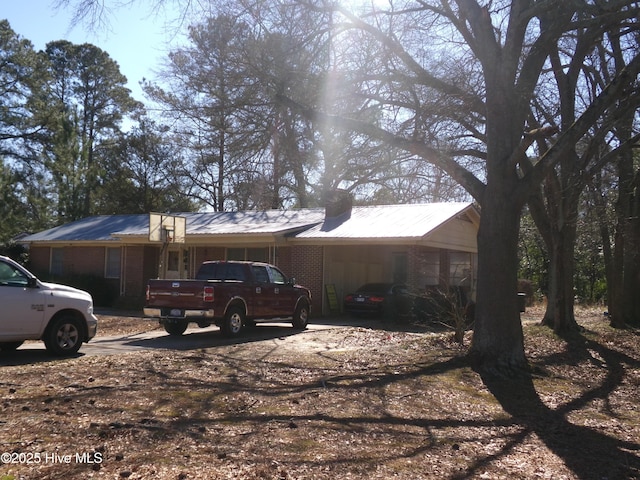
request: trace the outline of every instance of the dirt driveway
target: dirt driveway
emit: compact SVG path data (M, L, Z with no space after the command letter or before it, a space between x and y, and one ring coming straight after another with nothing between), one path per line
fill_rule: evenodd
M83 345L77 357L113 355L145 351L193 351L201 349L218 348L233 346L235 350L249 349L253 351L265 349L273 349L312 353L323 352L344 348L345 332L351 329L377 329L386 328L392 331L407 327L370 319L357 319L349 317L337 317L316 319L303 331L293 329L290 323L263 323L245 331L240 337L233 339L225 338L218 327L199 328L193 323L181 337L168 335L156 320L147 319L132 313L119 314L111 311L99 311L97 315L99 319L99 328L97 336L88 343ZM21 364L51 360L56 360L45 351L42 342L27 342L12 356L0 357L0 365Z

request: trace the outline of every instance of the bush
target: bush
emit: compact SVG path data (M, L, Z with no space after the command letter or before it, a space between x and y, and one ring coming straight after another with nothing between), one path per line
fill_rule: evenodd
M0 244L0 255L6 256L21 264L22 265L26 265L28 261L28 251L22 245L14 243L8 243L6 244Z
M464 288L460 287L456 287L444 288L436 287L416 299L415 308L416 319L419 321L425 321L444 325L453 329L455 333L456 342L463 343L464 332L472 326L474 315L474 304L467 298L467 294Z

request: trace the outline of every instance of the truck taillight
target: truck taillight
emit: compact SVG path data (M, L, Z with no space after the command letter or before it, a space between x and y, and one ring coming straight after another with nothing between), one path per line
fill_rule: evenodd
M213 302L214 300L214 288L210 286L206 286L203 290L203 301L206 302Z

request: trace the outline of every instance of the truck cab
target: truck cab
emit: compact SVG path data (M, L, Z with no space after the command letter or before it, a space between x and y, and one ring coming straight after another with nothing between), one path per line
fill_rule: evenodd
M8 257L0 256L0 341L0 350L5 351L16 350L25 340L43 340L48 351L57 355L70 355L76 353L83 342L87 342L97 334L97 319L93 312L93 300L89 293L72 287L40 281L29 271Z
M158 317L169 334L181 336L189 322L194 322L202 327L217 324L228 337L238 335L243 328L262 321L286 320L290 319L296 328L306 329L311 303L311 295L309 289L296 284L294 279L287 278L282 271L272 265L259 262L219 261L208 261L201 265L195 279L191 280L150 280L147 289L147 303L144 309L144 315L152 317Z

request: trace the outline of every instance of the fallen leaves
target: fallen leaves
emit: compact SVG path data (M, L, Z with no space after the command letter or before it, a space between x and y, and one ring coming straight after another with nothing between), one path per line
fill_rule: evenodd
M510 415L463 360L464 349L449 340L450 335L418 330L387 330L381 325L309 331L289 336L191 351L151 351L0 367L0 450L7 452L100 453L101 463L1 463L2 478L47 479L127 478L132 479L305 479L364 478L368 479L491 478L525 479L534 478L585 478L586 470L596 478L630 478L638 472L640 443L640 414L635 412L638 401L640 337L630 332L613 331L595 316L581 319L588 324L587 349L572 349L547 331L533 325L526 328L527 354L539 375L533 379L536 399L514 390L513 399L538 405L535 410ZM118 336L152 327L118 318L113 324ZM595 444L579 450L581 431ZM109 320L102 324L103 335L109 333Z

